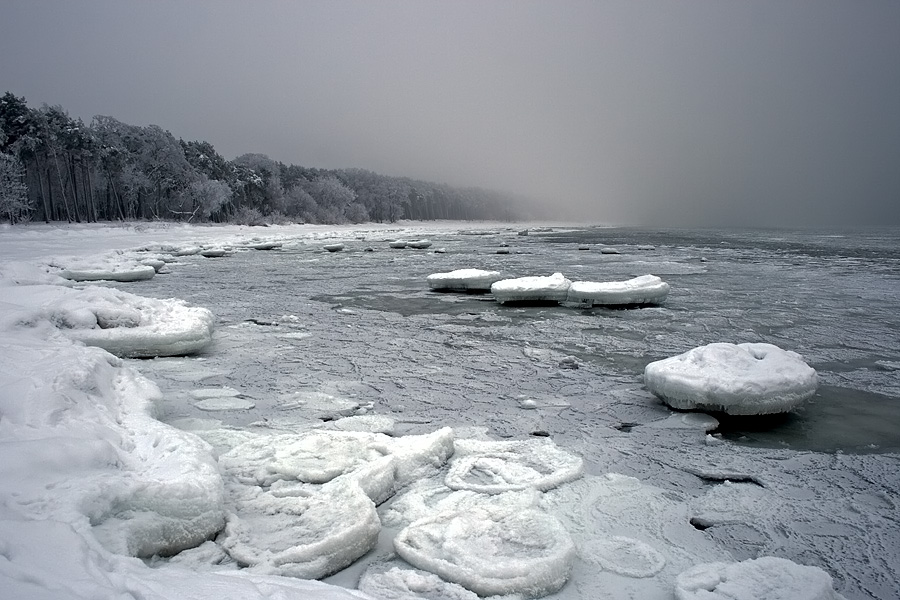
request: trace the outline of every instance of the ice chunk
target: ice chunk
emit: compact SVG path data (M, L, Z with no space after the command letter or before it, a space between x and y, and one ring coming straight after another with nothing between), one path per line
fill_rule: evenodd
M341 243L336 243L332 244L327 244L322 247L329 252L338 252L343 250L345 246Z
M501 280L491 284L491 292L496 300L501 303L514 302L562 302L566 301L571 281L567 279L560 273L555 273L550 276L535 276Z
M230 489L237 496L235 504L236 513L230 517L220 540L223 547L236 562L266 574L277 574L302 578L319 579L346 567L375 546L381 526L374 504L353 473L331 480L319 490L306 496L282 496L257 486L245 486Z
M381 527L375 506L393 494L394 488L433 474L446 460L452 450L452 429L446 428L430 435L410 436L396 440L382 434L334 431L322 431L259 437L236 447L220 458L235 513L230 517L221 543L233 559L260 572L308 578L321 578L342 569L374 547Z
M278 249L282 247L282 242L270 241L268 242L254 242L248 245L249 249L260 250L269 250Z
M648 364L645 369L644 382L652 393L674 408L719 411L737 415L769 414L789 411L804 400L814 395L817 387L817 372L807 365L799 354L764 343L747 343L738 345L727 343L715 343L693 349L683 354Z
M375 598L386 600L411 600L415 599L436 600L481 600L478 595L457 584L445 581L436 575L422 570L410 568L398 561L376 562L368 566L360 579L358 586L359 590Z
M532 488L545 491L582 476L583 468L582 459L561 449L550 439L533 439L529 440L505 441L456 440L454 454L445 481L447 486L455 490L468 490L490 494Z
M396 240L389 242L389 247L393 249L402 249L407 247L408 243L406 240Z
M417 240L408 242L407 245L408 247L416 249L425 249L429 248L432 244L429 240L425 239L420 239L422 240Z
M255 403L247 399L233 396L216 396L199 400L193 403L196 408L206 411L248 410L255 407Z
M430 288L436 290L459 291L490 291L492 284L502 279L500 271L492 271L476 269L459 269L449 272L432 274L427 277L427 281Z
M158 269L151 265L141 263L140 259L116 254L86 258L76 258L62 259L66 266L58 274L64 278L74 281L104 281L131 282L151 279L156 273Z
M220 458L220 465L227 474L248 485L268 486L278 480L295 480L303 482L322 484L386 455L391 439L384 435L363 432L314 430L305 433L262 436L246 442Z
M801 565L786 559L768 556L735 563L710 563L698 565L682 573L676 578L675 593L678 600L840 600L844 598L834 590L830 575L817 567Z
M568 292L567 301L593 305L659 304L668 296L670 286L655 275L644 275L626 281L614 282L594 282L580 281L572 282Z
M91 346L98 346L118 356L127 357L146 357L184 355L199 352L211 342L214 318L209 310L199 307L191 307L182 301L173 299L166 300L146 298L109 288L89 287L81 290L70 290L45 306L42 316L60 327L67 336Z
M458 584L482 596L519 593L529 597L540 597L556 591L564 585L570 574L575 555L575 546L569 534L554 517L535 509L522 510L500 506L485 506L469 510L442 513L416 521L400 531L394 541L395 550L405 560L414 566L436 574L444 579Z

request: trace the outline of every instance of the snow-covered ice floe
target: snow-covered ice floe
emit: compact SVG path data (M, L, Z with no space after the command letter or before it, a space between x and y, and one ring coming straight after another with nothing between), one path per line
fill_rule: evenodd
M382 526L375 506L393 495L394 490L432 473L444 463L453 451L453 432L445 428L432 434L396 438L367 432L323 431L257 437L239 445L219 458L233 511L220 542L232 558L256 572L307 578L321 578L346 567L375 546Z
M89 281L102 281L131 282L152 279L158 270L154 265L144 264L139 260L122 257L115 257L102 260L95 258L88 262L75 259L66 262L66 266L57 274L66 279L80 282Z
M25 324L35 325L40 321L48 321L57 327L68 337L91 346L98 346L120 357L149 357L183 355L199 352L211 342L214 323L213 315L208 309L188 306L184 301L174 299L162 300L142 297L110 288L92 286L83 289L51 288L53 298L28 317L21 317Z
M397 553L409 563L462 586L482 596L519 593L529 597L540 597L560 589L568 579L575 557L575 546L569 534L557 519L539 510L496 505L485 506L454 512L445 512L413 522L399 533L394 542Z
M766 343L746 343L737 345L728 343L714 343L693 349L680 355L647 364L644 374L644 383L651 392L675 409L719 411L735 415L751 415L787 412L816 393L817 375L815 370L805 363L799 354Z
M595 305L626 305L659 304L666 298L671 287L655 275L644 275L626 281L602 282L574 281L569 288L567 302Z
M831 576L818 567L801 565L786 559L768 556L735 563L718 562L698 565L677 576L675 587L676 599L681 600L843 600L842 596L834 590Z
M555 273L550 276L533 276L501 280L491 285L491 292L498 303L515 302L565 302L571 282L560 273Z
M464 292L469 291L490 291L492 284L502 279L502 274L498 271L493 271L477 269L460 269L449 272L431 274L426 278L429 286L432 290Z
M533 488L543 492L580 477L583 471L583 460L561 449L549 439L534 439L530 440L499 441L457 440L455 451L445 480L448 487L455 490L468 490L489 494Z

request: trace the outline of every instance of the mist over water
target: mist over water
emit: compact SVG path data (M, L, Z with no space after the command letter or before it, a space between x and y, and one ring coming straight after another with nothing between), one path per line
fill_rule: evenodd
M426 3L404 0L376 4L355 0L333 3L261 3L231 0L214 3L88 1L10 2L0 23L0 70L5 88L34 105L60 105L86 122L99 113L136 125L155 124L186 140L209 140L226 159L257 151L284 163L320 168L363 168L389 175L514 192L537 207L535 217L653 226L764 226L807 227L900 224L900 179L895 161L900 152L900 35L900 5L894 2L785 2L766 0L750 3L524 1Z

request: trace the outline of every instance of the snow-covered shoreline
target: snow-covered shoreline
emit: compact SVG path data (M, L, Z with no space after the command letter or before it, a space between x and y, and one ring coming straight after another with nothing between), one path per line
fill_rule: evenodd
M0 230L0 318L4 339L0 390L0 447L3 454L2 501L3 553L9 560L0 575L22 597L83 597L132 591L149 598L164 597L173 590L186 597L261 598L294 591L325 598L360 597L354 592L309 581L273 576L279 569L202 569L202 575L179 566L177 559L156 570L124 554L151 555L195 546L221 529L228 512L212 449L198 438L155 421L152 408L160 389L133 369L134 364L73 342L49 320L35 317L49 298L68 288L74 296L87 288L56 277L56 269L75 256L101 266L129 257L156 253L163 247L174 249L207 245L240 249L264 241L288 243L354 239L364 236L419 238L454 234L473 225L440 223L345 227L307 226L277 228L203 227L120 228L35 226ZM542 497L510 496L506 502L523 510L541 509L560 518L592 506L592 517L562 522L575 541L583 564L601 565L625 590L659 593L652 585L633 587L648 572L651 579L664 569L667 579L700 562L733 560L690 523L685 503L665 500L665 493L632 477L592 473L559 488L551 486ZM692 510L711 523L743 519L745 512L776 510L780 505L761 498L751 484L736 483L704 496ZM754 453L738 450L730 457L713 458L717 442L712 440L708 457L684 460L710 481L749 478ZM534 450L492 449L456 463L450 471L467 475L474 467L497 469L497 456L529 456ZM642 530L630 533L602 523L598 518L604 509L612 520L626 505L643 512L627 522L648 521ZM791 462L822 466L844 459L866 472L867 459L812 455L795 457ZM682 429L703 440L703 427L673 415L671 423L658 425L663 439L666 431ZM780 490L782 504L794 502L803 485L792 486L760 476L769 490ZM373 571L363 589L396 591L397 582ZM409 495L410 506L421 506L444 493L426 488ZM878 493L861 489L852 492L852 500L862 506ZM523 463L514 462L505 478L521 476L530 459ZM497 224L479 224L474 228L489 232L504 227ZM861 527L872 516L848 521L851 528ZM602 541L590 533L590 526L604 532ZM659 567L659 550L664 550L668 563ZM402 501L393 504L402 525ZM197 565L199 549L184 564ZM877 459L873 464L877 468L893 459ZM429 450L422 456L436 456L446 451ZM597 592L586 583L581 593ZM622 563L622 555L633 559L629 566ZM398 451L378 450L385 457ZM576 584L582 574L576 565ZM252 544L267 543L264 536Z

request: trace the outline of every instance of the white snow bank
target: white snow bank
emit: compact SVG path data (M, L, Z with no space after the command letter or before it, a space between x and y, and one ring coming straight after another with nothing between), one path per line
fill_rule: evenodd
M481 596L520 593L528 597L540 597L556 591L564 585L570 574L575 557L575 546L570 536L556 518L538 510L485 505L471 510L442 513L416 521L401 531L394 540L395 549L402 558L413 565L436 574L449 581L459 584Z
M781 349L774 345L761 343L747 343L738 345L727 343L715 343L693 349L680 355L648 364L645 369L644 383L652 393L674 408L720 411L737 415L769 414L789 411L804 400L814 395L817 387L817 376L815 370L808 366L799 354Z
M626 281L612 282L596 282L578 281L572 282L568 292L567 301L585 304L598 305L659 304L668 296L670 286L655 275L644 275Z
M41 321L48 321L57 327L68 337L88 345L101 347L118 356L127 357L146 357L183 355L199 352L211 342L214 321L212 313L205 308L189 306L182 301L174 299L165 300L146 298L110 288L91 286L80 290L57 287L40 290L23 290L17 286L7 290L12 296L22 298L21 302L23 313L20 319L23 324L34 325ZM39 296L41 307L34 311L34 298ZM30 300L32 310L29 315L26 300Z
M103 350L73 345L51 328L4 330L4 348L0 377L0 518L26 527L29 520L58 521L72 527L78 535L99 542L111 552L141 556L173 553L201 543L224 526L223 484L206 442L154 420L149 414L160 393L156 386ZM4 537L6 558L15 555L20 543L28 543L25 535Z
M430 288L436 290L459 291L490 291L492 284L502 279L502 274L498 271L492 271L477 269L460 269L449 272L432 274L427 277L427 281Z
M175 598L190 600L286 600L290 598L314 598L318 600L368 600L368 595L315 581L273 577L237 570L199 573L173 564L151 569L138 559L110 554L93 540L68 523L50 519L30 521L0 520L0 546L3 556L0 568L0 586L4 598L36 600L95 600L99 598L141 598L147 600L168 600Z
M534 276L500 280L491 285L491 292L496 300L502 304L509 302L562 302L566 301L571 281L567 279L560 273L555 273L550 276Z
M842 596L834 591L831 576L818 567L800 565L789 560L768 556L735 563L718 562L698 565L679 575L676 580L675 593L678 600L841 600Z
M455 449L445 481L448 487L455 490L468 490L490 494L534 488L543 492L580 477L583 471L583 459L561 449L549 438L527 440L499 441L457 440Z

